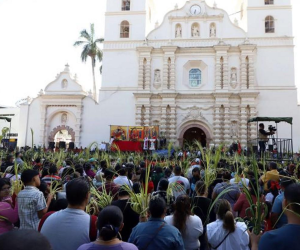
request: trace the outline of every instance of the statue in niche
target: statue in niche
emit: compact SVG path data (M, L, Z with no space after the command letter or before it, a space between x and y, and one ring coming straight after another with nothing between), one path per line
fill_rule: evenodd
M178 38L182 37L182 30L180 25L177 25L175 37Z
M66 123L67 121L67 114L65 113L64 112L61 116L61 121L62 123Z
M233 138L237 138L238 136L238 125L236 121L233 121L231 125L231 137Z
M199 27L198 29L197 25L194 25L192 28L192 37L199 37Z
M160 83L161 81L161 77L160 70L155 70L154 82L156 83Z
M232 68L231 71L231 79L230 77L231 82L231 86L234 88L236 87L237 83L237 70L236 68Z
M210 28L210 37L216 37L216 28L215 24L212 24Z
M67 88L68 82L65 78L62 82L62 88L65 89Z

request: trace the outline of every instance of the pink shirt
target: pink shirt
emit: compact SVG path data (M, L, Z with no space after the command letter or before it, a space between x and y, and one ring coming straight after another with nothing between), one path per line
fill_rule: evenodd
M14 208L7 202L1 201L3 202L0 202L0 234L2 234L6 232L11 231L14 227L13 223L16 223L18 220L18 206L16 203ZM3 217L7 219L2 219L1 217Z

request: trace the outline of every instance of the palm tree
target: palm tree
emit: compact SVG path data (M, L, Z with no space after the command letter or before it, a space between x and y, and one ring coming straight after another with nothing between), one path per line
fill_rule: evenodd
M93 85L93 97L95 101L97 96L96 91L95 70L96 62L97 59L100 63L101 62L103 58L103 54L102 50L97 45L103 43L104 39L102 38L95 39L95 37L94 24L90 24L90 33L85 29L80 32L80 38L83 40L76 41L74 44L75 48L76 47L80 45L83 45L83 49L81 54L81 58L82 62L86 62L88 57L90 57L92 62ZM102 71L102 67L101 65L100 74Z

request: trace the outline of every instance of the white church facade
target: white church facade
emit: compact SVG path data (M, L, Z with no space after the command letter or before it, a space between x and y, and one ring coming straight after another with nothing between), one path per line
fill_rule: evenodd
M208 6L204 0L190 0L180 7L176 7L166 14L161 24L155 23L156 11L159 7L159 1L151 0L107 0L102 84L96 101L91 94L84 91L70 71L68 65L37 97L20 105L20 113L18 146L31 145L31 127L34 132L34 145L47 147L60 136L69 142L74 142L75 147L86 147L93 141L101 142L110 140L110 125L135 126L150 126L159 125L160 135L180 146L196 132L201 143L217 145L224 142L229 145L234 141L239 141L245 146L248 140L258 137L256 124L252 124L248 127L247 121L255 116L294 117L294 147L297 151L300 147L300 109L297 103L297 91L294 78L294 47L292 29L292 8L290 0L231 0L232 4L240 11L239 20L232 21L227 12L214 6ZM289 138L291 132L289 126L280 123L280 137Z

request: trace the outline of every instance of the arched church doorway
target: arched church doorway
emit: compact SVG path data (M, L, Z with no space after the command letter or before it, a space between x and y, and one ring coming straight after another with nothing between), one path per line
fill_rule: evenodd
M74 149L75 135L75 131L71 128L68 126L62 125L54 128L50 133L48 139L49 144L49 148L53 149L54 148L67 148Z
M69 134L68 130L67 130L61 129L63 130L60 130L55 134L54 139L55 147L58 148L68 148L70 143L72 142L72 136L73 135Z
M207 143L207 138L205 132L201 129L197 127L193 127L188 129L187 129L184 134L183 137L184 142L191 143L193 143L196 139L196 141L200 142L203 147L206 147Z

